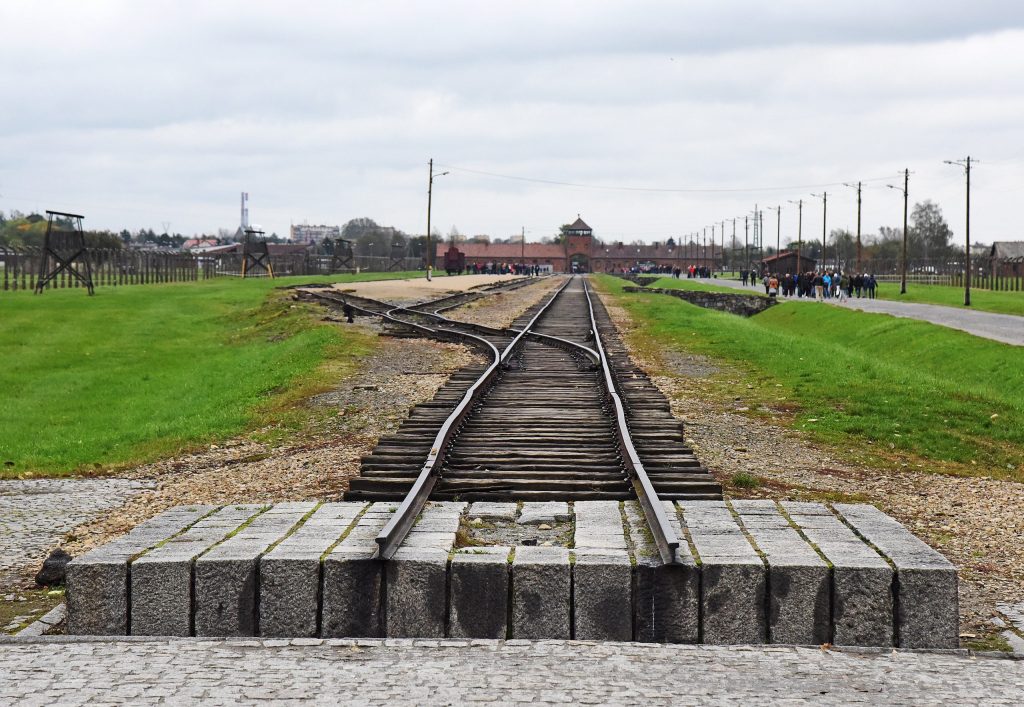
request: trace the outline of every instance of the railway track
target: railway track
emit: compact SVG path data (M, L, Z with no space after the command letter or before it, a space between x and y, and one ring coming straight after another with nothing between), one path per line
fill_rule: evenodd
M463 341L486 353L489 361L458 371L430 402L417 406L395 434L382 437L372 454L363 459L360 478L352 479L346 500L402 500L399 510L378 538L382 558L394 553L427 500L640 500L663 560L673 564L679 540L665 518L662 500L721 499L721 488L684 443L681 424L672 417L667 400L627 355L604 308L583 277L571 277L546 301L529 309L507 330L453 321L441 313L483 295L467 292L406 308L372 300L348 297L348 303L362 313L378 315L395 325L440 338ZM335 306L341 301L336 293L315 295Z

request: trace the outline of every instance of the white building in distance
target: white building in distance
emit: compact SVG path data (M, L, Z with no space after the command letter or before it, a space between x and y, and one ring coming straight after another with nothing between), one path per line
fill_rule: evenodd
M302 224L293 224L290 228L290 240L295 243L309 244L314 243L319 243L326 239L335 239L340 238L340 227L336 225L335 226Z

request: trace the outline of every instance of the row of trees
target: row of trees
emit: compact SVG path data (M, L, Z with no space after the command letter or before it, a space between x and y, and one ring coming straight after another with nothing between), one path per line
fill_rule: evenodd
M180 249L188 239L196 237L178 233L158 232L151 228L144 228L134 232L124 229L117 233L107 230L85 230L84 236L88 246L97 248L114 249L126 247L146 245L165 249ZM0 246L27 247L40 247L43 243L47 226L47 217L36 213L26 214L16 210L5 213L0 210ZM215 240L220 243L228 243L235 242L235 232L222 228L217 231L217 236L198 236L201 238ZM277 243L286 242L275 233L271 233L267 238L270 242Z
M0 246L25 247L38 247L43 245L48 223L46 217L38 214L24 214L15 210L6 215L0 210ZM119 248L123 245L119 236L107 230L101 231L84 231L83 235L87 245L96 248Z

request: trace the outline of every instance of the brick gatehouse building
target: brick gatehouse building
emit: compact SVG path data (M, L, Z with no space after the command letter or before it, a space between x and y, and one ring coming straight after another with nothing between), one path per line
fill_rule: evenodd
M439 265L444 264L445 254L453 247L465 255L465 264L510 263L523 263L530 266L535 265L553 272L616 272L636 267L685 268L690 265L716 267L722 263L721 248L709 245L705 246L691 242L678 244L671 240L651 245L626 245L621 242L605 243L594 237L592 228L579 217L566 230L563 243L544 244L540 243L487 243L467 241L454 246L448 243L436 243L435 262Z

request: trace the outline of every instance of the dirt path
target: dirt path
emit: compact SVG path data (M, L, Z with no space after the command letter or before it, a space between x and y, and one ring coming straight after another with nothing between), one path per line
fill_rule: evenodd
M785 426L785 419L771 410L751 410L743 399L747 386L742 373L733 372L705 358L674 351L651 351L650 341L643 341L628 315L608 295L601 296L637 363L644 367L671 402L674 415L684 421L687 436L701 459L734 497L763 497L799 500L835 500L872 503L901 521L960 568L961 630L967 637L995 632L991 620L998 615L997 602L1017 603L1024 597L1024 484L981 477L954 477L910 469L873 469L857 463L857 449L828 450L798 431ZM761 480L756 488L738 488L732 481L742 472ZM735 394L724 397L721 385L711 385L712 377L732 381Z
M517 276L509 275L471 275L449 276L442 274L427 281L425 277L410 279L369 281L360 283L339 283L333 286L344 292L349 292L359 296L402 304L438 298L450 293L455 293L487 285L514 280Z

